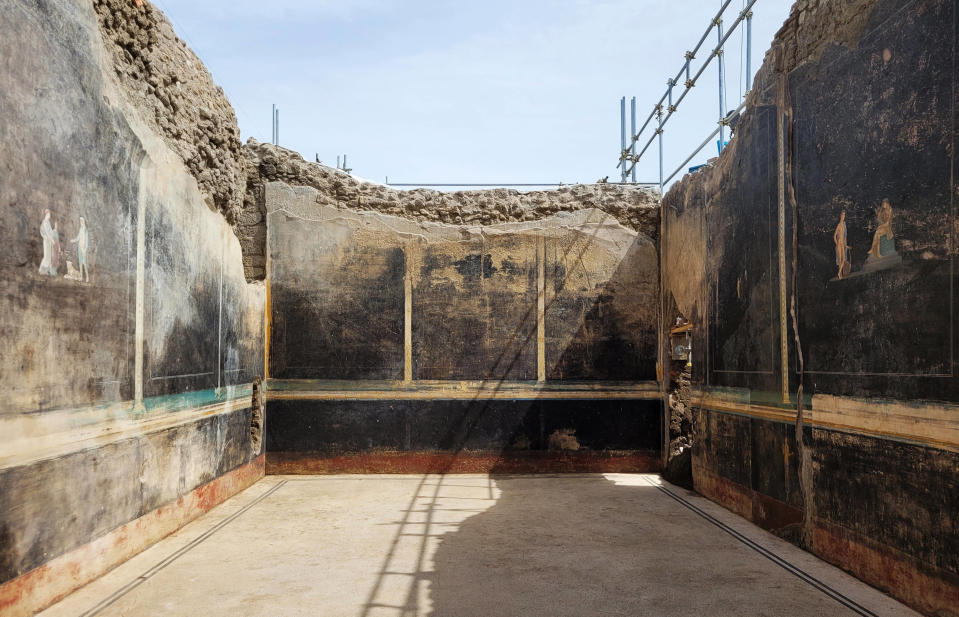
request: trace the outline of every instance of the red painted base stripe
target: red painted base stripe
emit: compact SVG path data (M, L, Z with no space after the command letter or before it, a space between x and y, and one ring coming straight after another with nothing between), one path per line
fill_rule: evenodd
M867 583L884 591L918 611L928 615L959 616L959 576L924 563L896 549L878 543L839 526L818 519L814 521L812 553L852 574ZM790 508L784 508L785 516L778 520L759 513L769 512L769 503L775 501L748 488L693 465L694 485L696 491L713 501L774 533L783 531L789 526L802 525Z
M0 585L0 615L7 617L26 617L36 613L107 572L264 477L265 455L195 489L177 500L121 526L93 541L56 558L14 579Z

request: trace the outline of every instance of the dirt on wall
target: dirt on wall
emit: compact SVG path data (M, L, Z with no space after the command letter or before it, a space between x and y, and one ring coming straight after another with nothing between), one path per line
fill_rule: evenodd
M146 0L93 0L105 46L112 58L117 78L130 102L182 160L193 175L210 208L221 212L233 226L243 249L244 267L248 280L264 279L266 230L263 183L278 180L294 185L311 186L321 191L324 204L346 209L369 210L415 219L457 224L483 225L539 219L557 212L596 208L607 212L624 225L657 239L659 226L659 192L649 188L613 184L573 185L555 190L524 193L503 189L447 193L430 190L397 191L383 185L360 181L337 169L303 160L297 153L251 139L243 146L234 110L199 58L177 37L165 15Z
M832 0L798 0L792 7L789 16L775 38L774 45L781 45L784 51L782 71L789 72L807 60L816 59L831 43L849 46L856 44L867 26L873 8L878 0L850 0L839 2Z

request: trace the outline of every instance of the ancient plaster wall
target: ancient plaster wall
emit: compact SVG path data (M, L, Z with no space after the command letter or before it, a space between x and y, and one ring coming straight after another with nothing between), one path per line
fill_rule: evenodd
M523 192L505 189L447 192L424 189L401 191L379 184L363 181L337 169L303 160L298 153L251 139L246 142L245 151L252 159L251 168L257 172L248 176L249 203L256 206L243 212L237 230L251 269L247 274L261 278L265 274L266 234L264 183L281 182L294 186L308 186L318 190L317 203L342 209L369 210L413 220L477 226L536 220L558 213L595 208L608 214L628 228L643 232L655 240L658 235L658 192L648 188L625 187L613 184L573 185L556 190Z
M655 240L655 204L633 214L633 221L648 220L641 232L624 226L607 212L586 206L599 194L609 205L617 194L629 205L648 198L647 190L622 188L604 194L605 187L572 187L569 191L523 195L502 191L458 194L457 202L433 192L419 193L389 207L405 216L338 207L337 194L272 182L265 187L269 246L270 334L268 465L326 466L361 456L368 466L397 460L396 469L409 462L410 453L446 462L451 454L490 461L504 452L564 456L567 449L582 459L608 457L609 452L642 452L641 465L655 465L661 431L656 386L658 259ZM573 210L515 223L450 225L411 217L405 206L426 194L441 202L426 212L432 216L465 203L536 203ZM362 193L390 197L391 190L361 190L346 202L363 201Z
M81 0L54 0L42 3L7 1L0 13L0 82L0 136L6 145L0 154L0 339L0 377L7 388L0 409L0 614L25 615L96 576L263 474L262 460L251 446L251 381L263 373L263 318L265 287L246 283L239 242L221 213L213 211L182 156L157 134L154 115L132 105L114 69L111 44L104 44L93 5ZM137 529L114 537L108 534L135 520ZM110 549L89 547L109 537Z
M770 50L730 147L707 168L683 179L664 198L664 320L686 317L693 323L693 480L697 490L930 614L954 614L959 603L959 535L952 513L959 510L959 384L952 355L957 340L952 295L955 284L955 86L956 4L950 0L868 1L844 3L799 2Z

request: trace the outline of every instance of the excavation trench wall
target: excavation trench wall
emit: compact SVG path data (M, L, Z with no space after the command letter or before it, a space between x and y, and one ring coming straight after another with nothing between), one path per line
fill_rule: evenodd
M692 410L692 476L696 490L930 614L955 615L959 604L959 379L956 375L955 246L956 3L950 0L862 1L844 3L799 1L769 52L729 148L712 165L675 185L663 199L663 320L672 325L679 316L693 323Z

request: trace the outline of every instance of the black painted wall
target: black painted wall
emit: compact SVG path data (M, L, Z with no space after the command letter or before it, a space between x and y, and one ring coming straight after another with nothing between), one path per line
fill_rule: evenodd
M660 449L660 405L658 401L626 400L460 400L441 399L408 401L359 399L348 401L306 401L274 400L269 403L269 427L266 447L269 452L299 452L322 456L335 456L382 451L428 452L491 451L546 451L552 449L549 437L558 431L571 431L578 443L577 452L640 450L656 452Z
M686 317L694 323L694 386L702 396L693 415L693 468L697 489L925 611L951 614L931 582L959 591L956 560L959 465L951 404L959 403L959 376L955 373L956 324L953 295L956 284L955 167L957 3L952 0L858 0L863 26L835 21L849 5L810 3L795 8L756 80L750 103L737 126L734 140L715 164L682 180L664 197L664 320ZM844 211L848 268L840 275L837 241ZM880 237L879 257L869 254ZM783 373L783 334L787 366Z

